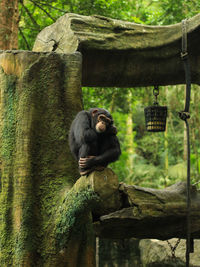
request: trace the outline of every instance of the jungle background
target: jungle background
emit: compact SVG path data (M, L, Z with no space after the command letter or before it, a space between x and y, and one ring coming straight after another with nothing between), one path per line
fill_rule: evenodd
M121 144L122 154L119 160L111 166L118 176L119 180L127 183L156 188L165 187L175 183L178 180L184 180L186 177L186 133L184 127L184 123L179 119L178 112L184 109L184 97L185 85L179 85L177 86L170 86L160 87L160 94L158 98L159 104L168 106L168 115L166 131L163 133L149 133L145 131L144 108L154 103L153 88L141 88L83 88L83 97L84 109L88 109L91 107L102 107L108 109L113 116L116 125L118 129L118 136ZM113 18L125 20L141 24L154 25L167 25L181 22L182 19L191 17L200 12L200 2L196 0L189 1L185 0L165 0L161 1L155 0L63 0L50 1L24 0L15 1L15 6L19 13L18 44L14 44L16 49L31 50L35 39L38 33L45 27L53 23L61 16L68 12L78 13L84 15L92 15L96 14ZM200 94L197 93L199 89L197 85L192 85L191 100L191 116L190 120L191 132L191 163L192 183L198 184L200 180L200 137L199 126ZM0 0L2 6L10 1ZM8 17L7 20L12 19Z
M179 120L178 112L184 109L185 85L171 86L160 87L159 104L168 106L168 114L167 127L165 133L149 133L145 131L144 112L144 107L154 103L153 87L139 88L83 88L83 96L84 110L93 107L102 107L108 109L113 116L118 130L118 135L121 145L122 153L120 160L111 165L121 181L126 183L149 187L162 188L186 179L186 134L183 121ZM73 0L69 1L59 0L54 1L30 0L0 0L0 49L13 49L32 50L36 36L42 29L56 21L59 17L69 12L85 15L91 15L95 14L142 24L153 25L168 25L180 22L185 18L189 18L200 12L200 2L196 0L187 1L183 0L128 0L124 1L118 0ZM193 184L198 184L200 180L200 144L199 121L200 97L198 93L199 86L192 84L191 101L191 116L190 120L191 138L191 176ZM146 259L147 255L142 252L149 252L145 243L142 249L141 241L132 239L125 242L105 243L100 239L99 244L100 256L102 248L108 252L107 259L112 260L112 252L110 248L114 248L118 262L131 258L130 262L141 260L137 258L141 252L141 258ZM14 242L19 237L19 249L14 251L14 255L20 253L19 261L24 258L20 256L26 254L20 246L30 240L34 250L37 243L32 242L33 231L28 231L27 237L25 234L32 224L34 213L30 212L32 205L32 193L30 199L25 195L17 204L23 212L22 226L13 238ZM3 252L8 249L12 250L15 246L11 247L12 225L10 227L10 198L7 206L4 210L5 218L5 232L2 244ZM41 213L44 218L45 225L39 233L46 234L46 220L49 216L50 206L48 200L51 199L42 183L41 195ZM25 211L23 204L28 202L30 200ZM45 249L49 250L49 240L47 246L45 242ZM10 253L4 253L5 257L9 258ZM160 249L158 245L158 254L162 254ZM129 249L133 247L137 249Z

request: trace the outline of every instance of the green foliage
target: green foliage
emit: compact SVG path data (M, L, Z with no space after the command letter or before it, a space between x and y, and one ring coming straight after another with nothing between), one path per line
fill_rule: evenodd
M108 88L83 88L83 94L84 104L86 109L93 106L103 107L109 110L113 110L112 114L116 125L118 129L118 137L120 141L122 152L120 160L110 165L116 173L121 181L149 187L164 187L172 184L179 180L185 180L185 164L183 160L184 142L184 123L179 119L178 112L184 108L184 86L169 86L160 88L160 93L159 100L160 104L168 104L168 129L167 134L161 133L149 133L145 131L144 112L144 107L153 104L152 88L145 89L141 88L128 89ZM134 125L133 131L135 131L134 140L134 154L131 156L133 164L133 169L129 169L127 165L127 161L130 156L127 149L126 130L127 115L130 111L127 103L130 89L133 95L133 106L131 111L132 113ZM197 182L199 178L199 149L196 154L192 153L191 158L191 164L192 182ZM192 145L195 141L195 146L192 150L199 145L198 141L192 138ZM192 96L191 103L192 109L195 109ZM191 123L195 128L193 114ZM167 159L169 165L166 170L165 163ZM166 153L165 141L167 140L168 147ZM197 96L195 95L196 102L195 107L199 103L196 99ZM196 130L194 135L199 133Z
M182 19L191 17L192 16L199 13L200 9L200 5L199 1L192 1L182 0L178 1L174 0L163 0L165 1L160 1L160 7L162 11L160 18L158 20L159 23L162 24L168 24L177 23L181 21Z
M85 215L86 215L91 211L93 206L99 201L99 198L91 188L87 188L75 193L74 190L69 191L63 201L62 206L60 206L60 208L58 212L58 217L56 223L56 235L57 247L60 249L65 248L69 239L71 234L76 235L77 237L81 234L82 230L83 223Z
M50 1L44 0L40 1L34 0L27 0L25 1L20 1L19 5L20 13L20 20L19 27L20 25L19 38L19 47L22 49L32 49L33 44L36 37L39 32L45 27L53 23L62 15L69 12L74 13L85 15L100 15L118 19L128 19L131 21L139 21L139 19L132 15L135 9L135 1L115 0L81 0L58 1L54 0Z
M19 45L20 49L26 49L31 50L36 37L39 32L45 27L51 24L56 21L59 17L67 12L71 11L70 10L67 5L63 7L62 1L56 2L58 1L37 1L28 0L24 1L20 1L19 4L20 19L19 26Z
M35 232L35 225L33 213L34 207L32 198L30 197L28 200L27 198L25 204L24 202L23 210L23 214L20 229L17 235L16 239L16 243L15 252L16 262L20 262L21 258L27 253L27 251L31 252L35 251L35 250L38 245L37 241L36 243L36 238L37 234Z

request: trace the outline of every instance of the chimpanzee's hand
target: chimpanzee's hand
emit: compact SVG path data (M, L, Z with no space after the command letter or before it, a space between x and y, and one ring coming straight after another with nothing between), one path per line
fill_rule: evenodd
M108 128L107 133L107 134L114 135L118 134L117 133L117 128L113 125L112 125Z
M93 156L89 156L85 158L80 158L79 161L79 168L86 169L92 167L94 164L95 158L97 157Z

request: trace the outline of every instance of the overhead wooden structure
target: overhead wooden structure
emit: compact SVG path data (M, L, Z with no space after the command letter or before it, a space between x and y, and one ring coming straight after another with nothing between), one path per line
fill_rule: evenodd
M79 51L83 54L82 77L82 86L117 86L122 87L178 84L185 83L184 71L182 62L180 56L181 48L182 28L181 23L168 26L148 26L109 18L100 16L85 16L68 13L60 18L53 24L42 30L38 35L32 51L43 51L49 52L54 51L60 53L70 53ZM199 14L188 20L187 24L188 38L188 50L190 59L192 78L192 83L200 84L200 14Z

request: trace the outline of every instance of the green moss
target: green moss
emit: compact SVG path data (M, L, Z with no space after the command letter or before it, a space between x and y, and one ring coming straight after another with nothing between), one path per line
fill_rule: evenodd
M12 161L12 156L14 151L15 137L15 123L16 125L15 116L14 104L15 98L15 89L16 77L12 76L8 76L6 80L5 81L5 88L3 101L4 109L4 113L3 118L4 116L4 122L2 134L2 140L1 155L4 160L7 160Z
M20 229L17 235L15 242L16 242L15 247L15 263L19 263L23 258L26 254L28 250L29 253L34 253L37 246L37 239L34 237L36 236L34 220L33 212L34 208L33 207L33 203L31 198L27 199L26 200L26 205L24 205L22 219Z
M63 201L63 203L59 210L58 214L58 218L56 224L56 236L57 246L61 249L67 246L67 243L71 235L75 236L79 236L83 234L85 226L84 221L87 223L84 218L88 218L88 212L91 212L93 206L99 201L99 197L97 195L90 187L75 193L73 189L66 195L66 197Z
M0 260L1 266L6 266L5 264L12 264L13 244L13 238L12 231L13 233L12 218L12 210L13 188L13 158L15 143L15 123L16 125L15 116L15 87L16 77L11 75L7 77L3 72L1 76L2 80L2 99L3 113L2 115L4 119L2 127L1 138L1 163L3 163L4 171L1 170L1 177L2 191L0 195L0 246L1 254Z

